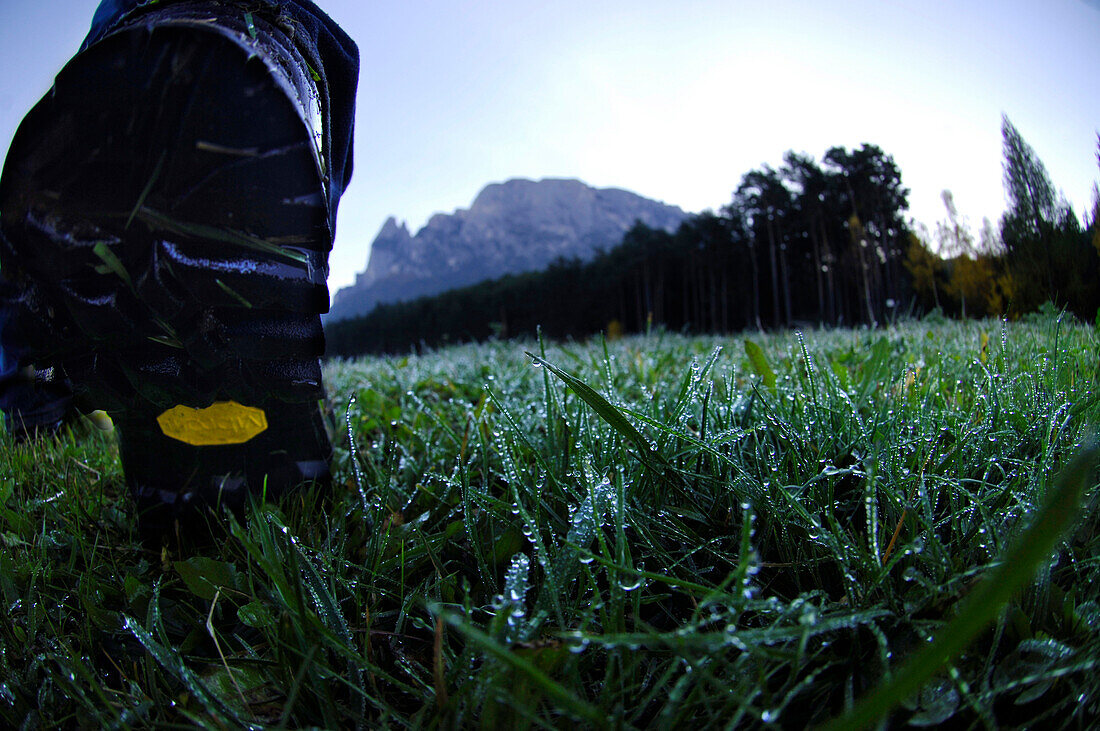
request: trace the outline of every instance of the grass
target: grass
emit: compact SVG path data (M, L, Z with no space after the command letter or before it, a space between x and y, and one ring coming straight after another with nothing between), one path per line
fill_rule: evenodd
M215 546L185 555L148 553L137 544L113 438L82 429L28 448L0 444L0 720L5 726L408 727L705 727L908 726L1088 728L1100 714L1100 534L1095 434L1100 417L1097 332L1047 314L1023 323L920 321L887 328L694 339L668 333L587 344L496 343L456 347L421 356L329 362L326 377L338 419L337 486L328 500L307 491L280 505L257 505Z

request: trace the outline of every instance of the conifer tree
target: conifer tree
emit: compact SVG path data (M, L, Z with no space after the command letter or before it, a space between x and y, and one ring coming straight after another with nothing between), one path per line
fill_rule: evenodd
M1048 300L1090 320L1094 317L1100 300L1100 288L1097 284L1098 263L1090 241L1090 236L1064 198L1056 193L1045 167L1006 116L1002 120L1004 159L1004 177L1008 206L1001 223L1001 233L1015 298L1014 309L1019 312L1030 311Z
M1004 182L1008 205L1001 224L1001 234L1012 274L1017 286L1016 310L1025 311L1033 309L1047 299L1059 300L1055 268L1056 233L1068 213L1058 199L1045 166L1006 115L1002 115Z

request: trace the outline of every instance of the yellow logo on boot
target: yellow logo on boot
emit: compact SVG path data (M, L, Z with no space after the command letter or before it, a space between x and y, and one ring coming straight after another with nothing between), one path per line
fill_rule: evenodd
M194 446L210 446L239 444L247 442L268 428L265 411L257 408L245 406L234 401L216 402L208 407L200 409L179 405L167 410L156 418L163 433L167 436Z

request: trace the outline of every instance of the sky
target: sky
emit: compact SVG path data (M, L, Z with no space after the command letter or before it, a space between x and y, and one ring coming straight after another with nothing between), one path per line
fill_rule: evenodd
M956 205L977 232L984 217L997 221L1005 207L1000 129L1002 113L1008 115L1079 215L1091 210L1094 185L1100 178L1096 156L1100 114L1100 0L848 0L843 2L708 0L319 0L319 4L358 42L362 62L357 107L354 179L342 201L329 283L333 293L366 267L370 243L389 215L406 222L414 234L432 214L468 207L482 186L512 178L575 177L597 187L619 187L696 212L726 205L744 173L766 164L778 167L786 150L810 153L819 161L831 146L877 145L894 158L910 191L910 216L929 227L946 217L940 192L951 189ZM98 0L0 0L0 149L5 151L23 114L45 93L86 32Z

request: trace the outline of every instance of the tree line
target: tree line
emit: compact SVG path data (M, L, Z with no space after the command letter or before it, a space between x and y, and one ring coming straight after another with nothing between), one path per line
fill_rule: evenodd
M619 244L587 261L559 260L544 271L513 275L409 302L382 304L366 316L327 325L329 354L352 355L370 352L394 352L455 342L542 333L557 338L644 331L655 326L690 332L718 332L811 325L876 325L892 318L939 308L947 314L961 316L1025 312L1049 300L1082 316L1096 314L1100 242L1095 215L1086 227L1055 194L1041 162L1005 117L1005 179L1010 205L997 231L988 223L979 240L959 216L949 193L944 195L949 217L932 232L913 230L905 219L909 192L892 157L875 145L830 148L819 162L805 153L786 152L779 167L764 165L743 175L728 205L687 218L674 233L635 224Z

